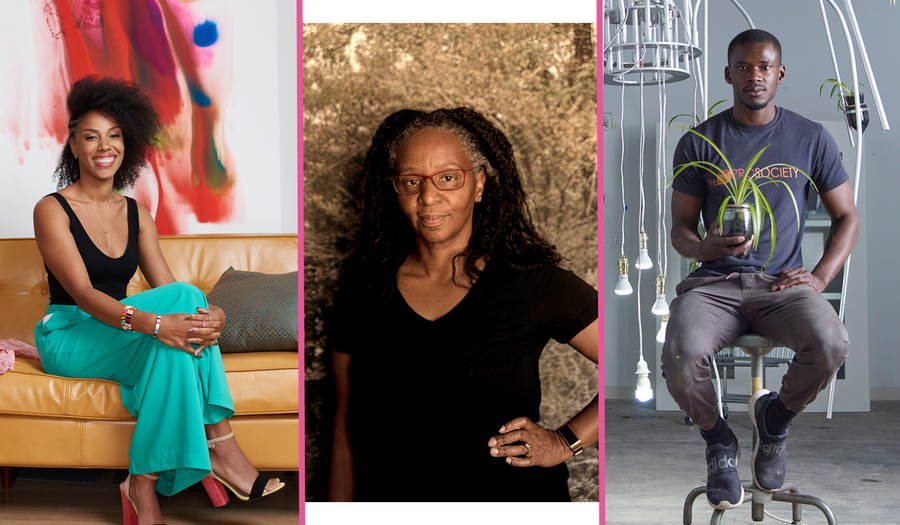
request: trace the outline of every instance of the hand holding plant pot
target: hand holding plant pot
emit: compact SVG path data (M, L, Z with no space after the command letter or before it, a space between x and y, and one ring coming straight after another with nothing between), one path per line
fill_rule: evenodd
M725 235L718 224L714 224L702 238L699 250L700 260L705 261L732 256L733 257L739 257L747 253L750 249L752 245L752 240L749 235L736 235L738 236Z
M712 146L725 163L725 169L712 162L706 161L694 161L685 163L673 168L667 182L667 186L686 169L693 168L704 170L710 173L724 186L728 193L719 207L716 224L704 240L703 250L711 254L721 253L720 257L743 254L747 251L738 239L752 237L745 244L749 242L753 249L757 249L762 230L767 216L771 225L771 250L768 258L762 266L764 268L774 255L777 238L777 230L772 209L761 188L769 184L781 185L791 198L799 231L799 211L796 200L790 187L785 182L754 173L768 172L775 167L787 167L795 170L808 179L815 189L815 184L805 172L798 168L789 164L779 163L754 171L754 167L768 146L756 153L743 170L743 176L737 177L730 161L713 141L695 129L683 128L697 135ZM720 235L711 235L713 229L720 229ZM721 248L727 248L740 253L727 253Z

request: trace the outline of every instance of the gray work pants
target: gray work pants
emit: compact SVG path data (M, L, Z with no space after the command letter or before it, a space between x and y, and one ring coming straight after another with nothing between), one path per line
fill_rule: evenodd
M714 424L718 416L715 391L711 379L712 357L743 333L754 332L774 340L794 351L795 355L783 379L779 396L790 411L800 413L825 387L848 355L849 341L847 331L832 307L824 297L807 284L773 292L771 286L778 278L756 273L732 274L728 276L687 278L676 287L677 296L672 302L665 343L662 350L662 368L669 392L682 410L702 428Z

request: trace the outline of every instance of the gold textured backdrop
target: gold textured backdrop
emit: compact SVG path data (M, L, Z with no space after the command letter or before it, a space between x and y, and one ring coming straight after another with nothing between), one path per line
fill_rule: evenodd
M597 287L596 29L589 24L309 24L303 26L304 152L304 266L305 300L306 501L326 501L333 404L333 385L322 311L329 306L336 284L336 268L346 254L348 234L357 226L360 209L356 193L365 153L379 124L388 115L402 108L432 110L441 107L469 106L487 116L507 136L514 148L532 216L539 230L564 255L563 265ZM597 394L597 367L568 346L550 342L541 359L543 425L552 429L568 420ZM598 447L594 445L568 463L573 501L599 501ZM402 421L402 413L385 418Z

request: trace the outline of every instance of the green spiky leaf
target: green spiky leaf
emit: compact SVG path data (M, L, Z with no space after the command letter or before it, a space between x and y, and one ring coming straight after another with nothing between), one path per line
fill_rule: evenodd
M781 185L791 198L799 232L799 208L795 197L790 187L786 182L774 179L770 176L754 175L752 171L769 145L757 152L747 164L742 175L738 178L730 161L718 145L701 133L691 128L680 126L683 130L696 134L713 148L725 164L727 170L723 170L718 164L708 161L691 161L674 167L667 174L662 191L673 183L675 178L688 168L702 169L711 174L726 187L728 194L720 205L717 215L717 221L720 227L724 220L725 209L729 204L749 206L751 215L752 245L753 250L758 249L761 233L767 217L771 225L771 247L769 256L763 265L763 269L773 258L777 240L777 230L774 219L774 211L762 192L762 187L769 184ZM809 175L795 166L779 162L762 168L759 172L764 172L776 167L789 167L804 175L818 192L816 185ZM841 86L835 86L835 90Z

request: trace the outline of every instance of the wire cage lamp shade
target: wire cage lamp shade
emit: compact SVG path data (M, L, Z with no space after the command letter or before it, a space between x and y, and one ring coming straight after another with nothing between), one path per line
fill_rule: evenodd
M691 26L689 22L690 12L687 19L672 0L612 0L604 10L603 34L612 36L604 47L604 83L612 85L651 85L676 82L690 78L690 62L702 55L701 49L690 43Z

